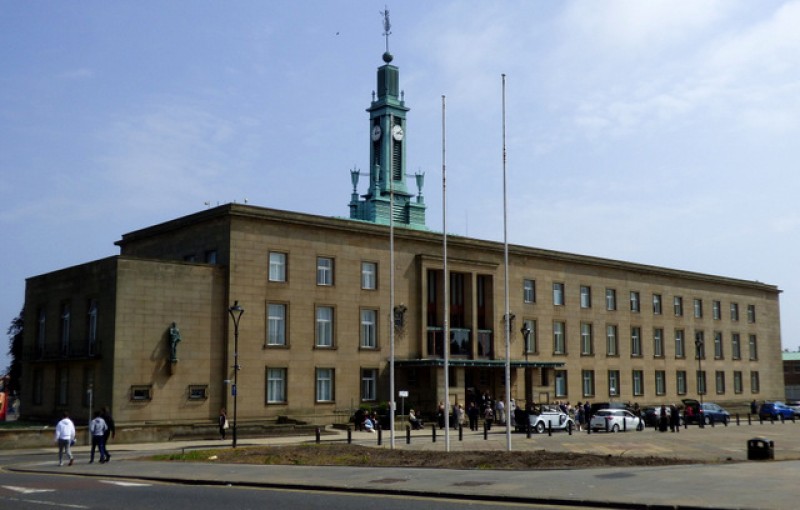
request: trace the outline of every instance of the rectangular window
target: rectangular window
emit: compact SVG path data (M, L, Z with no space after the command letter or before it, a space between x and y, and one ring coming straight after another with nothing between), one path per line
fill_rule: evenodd
M322 286L332 286L334 283L334 259L327 257L317 257L317 285Z
M655 370L655 389L656 395L661 396L666 394L666 372L662 370Z
M286 259L287 257L286 253L276 252L269 252L269 281L274 282L286 282Z
M286 346L286 304L269 303L267 306L268 319L267 330L267 346Z
M739 308L737 303L731 303L730 306L731 321L739 321Z
M377 401L377 387L378 369L362 369L361 374L361 400L365 402Z
M686 371L682 370L678 370L676 373L676 391L678 395L683 395L687 394L687 378Z
M282 404L287 402L287 368L274 368L268 367L266 370L267 385L266 392L266 404Z
M680 329L675 329L675 358L685 358L685 337L684 330Z
M523 337L525 344L524 348L526 353L538 353L537 332L536 326L537 324L535 320L527 319L523 321Z
M697 318L702 318L703 316L703 312L702 299L695 298L693 301L694 317Z
M748 323L755 323L756 321L756 314L755 305L747 305L747 319Z
M734 391L737 395L743 393L743 379L741 371L733 371L733 377Z
M524 303L535 303L536 299L535 284L535 280L525 279L523 282L523 299Z
M330 368L316 368L316 402L334 402L334 369Z
M719 395L725 394L726 389L725 386L725 371L715 371L715 381L716 393Z
M640 293L637 291L630 291L630 310L637 313L640 312Z
M208 385L189 385L187 389L188 400L192 400L196 401L201 400L208 400Z
M732 346L731 344L732 352L732 359L737 360L741 359L741 341L739 333L732 333Z
M581 323L581 355L593 355L594 353L593 346L592 323Z
M583 285L580 288L580 307L586 309L591 308L591 287Z
M684 315L683 314L683 302L682 297L678 296L675 296L673 300L674 314L674 315L679 317Z
M65 357L70 355L70 330L71 316L69 303L64 303L61 308L60 341L61 355Z
M98 353L97 346L97 321L98 315L97 300L91 298L88 305L87 322L87 352L88 356L94 356Z
M36 340L35 352L38 359L43 356L45 352L46 328L46 313L44 307L38 309L37 319Z
M642 370L632 370L633 388L633 396L644 396L644 378Z
M631 329L631 356L634 357L642 356L641 328L637 326L633 326Z
M361 339L360 344L361 348L368 348L373 349L377 347L377 310L371 309L361 309Z
M655 328L653 333L653 337L654 357L659 358L664 357L664 336L662 328Z
M703 370L698 370L696 373L696 377L697 391L699 395L704 395L707 393L706 376L706 372Z
M695 359L705 359L706 357L705 348L704 331L696 331L695 336Z
M712 300L712 318L715 320L720 320L721 318L721 305L720 301L716 300Z
M662 296L659 294L653 294L653 311L654 315L661 315L662 313Z
M760 393L760 380L758 371L751 371L750 376L751 393Z
M619 396L620 388L620 374L619 370L608 370L608 384L609 396L612 397Z
M565 283L553 283L553 304L558 306L564 305L565 301Z
M361 288L365 290L373 290L377 289L377 263L373 262L361 262Z
M567 376L567 370L555 370L555 397L565 397L568 395Z
M617 305L616 290L608 288L606 290L606 310L613 311L617 309Z
M592 397L595 395L595 391L594 370L582 370L582 388L584 397Z
M553 354L566 354L566 345L565 341L566 329L566 323L561 321L557 321L553 323Z
M148 385L132 385L130 389L130 401L148 401L152 400L152 386Z
M334 344L333 324L334 318L334 311L332 306L318 306L316 309L316 347L331 348Z
M618 327L615 325L607 325L606 331L607 345L607 356L619 356L618 333Z
M33 404L38 406L42 405L43 399L44 384L43 371L41 368L35 368L33 372Z
M748 336L749 342L749 360L757 360L758 358L757 340L756 335L752 334Z
M723 337L722 332L716 331L714 333L714 355L715 359L724 359L723 342Z

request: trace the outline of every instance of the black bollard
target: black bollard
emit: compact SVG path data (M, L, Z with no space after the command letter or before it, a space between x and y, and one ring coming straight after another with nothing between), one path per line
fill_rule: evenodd
M347 443L350 444L352 443L352 431L351 427L348 426L347 429Z
M740 426L740 418L738 413L736 413L736 422L737 426Z
M410 426L406 426L406 444L411 444L411 430Z
M377 427L377 445L380 446L382 445L382 429L379 427Z
M623 416L623 421L622 419L623 425L623 432L626 432L627 430L627 421Z
M463 426L460 424L459 423L458 430L458 439L459 441L463 441Z
M548 436L552 437L552 422L548 422Z
M484 431L483 429L484 435L484 440L488 440L488 429L487 422L484 422Z
M321 440L321 432L319 427L316 427L315 432L316 439L316 443L319 444Z
M568 424L568 435L572 436L573 422L570 421Z
M435 443L437 438L436 435L436 426L434 425L432 425L432 442Z
M532 428L529 421L528 422L526 428L526 435L527 439L530 439L531 437Z

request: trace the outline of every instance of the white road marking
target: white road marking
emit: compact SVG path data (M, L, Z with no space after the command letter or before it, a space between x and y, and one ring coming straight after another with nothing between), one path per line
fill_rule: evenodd
M99 482L103 483L121 486L124 487L147 487L153 484L144 483L130 482L122 481L102 480Z
M54 492L56 489L39 489L16 486L12 486L4 485L2 487L9 490L24 494L30 494L48 492Z

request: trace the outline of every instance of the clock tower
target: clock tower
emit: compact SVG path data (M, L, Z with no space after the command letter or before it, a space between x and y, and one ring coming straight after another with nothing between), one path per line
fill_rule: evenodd
M419 173L414 176L418 190L416 196L408 190L406 168L406 156L407 134L406 115L409 110L405 105L403 92L399 90L399 69L391 64L393 57L388 50L388 18L386 24L387 51L383 55L384 64L377 70L377 95L374 91L369 109L369 137L370 149L369 172L369 189L360 197L357 190L361 172L356 169L350 171L353 188L350 204L350 218L389 225L391 213L395 225L421 229L425 229L425 206L422 190L424 175Z

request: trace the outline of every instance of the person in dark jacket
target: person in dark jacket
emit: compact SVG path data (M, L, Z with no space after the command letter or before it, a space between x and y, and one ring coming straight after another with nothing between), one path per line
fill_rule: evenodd
M110 462L110 455L108 452L108 444L110 439L115 438L116 431L115 428L115 423L112 417L109 407L105 406L103 409L101 416L104 421L105 421L107 428L104 434L104 443L106 451L106 455L105 462Z

